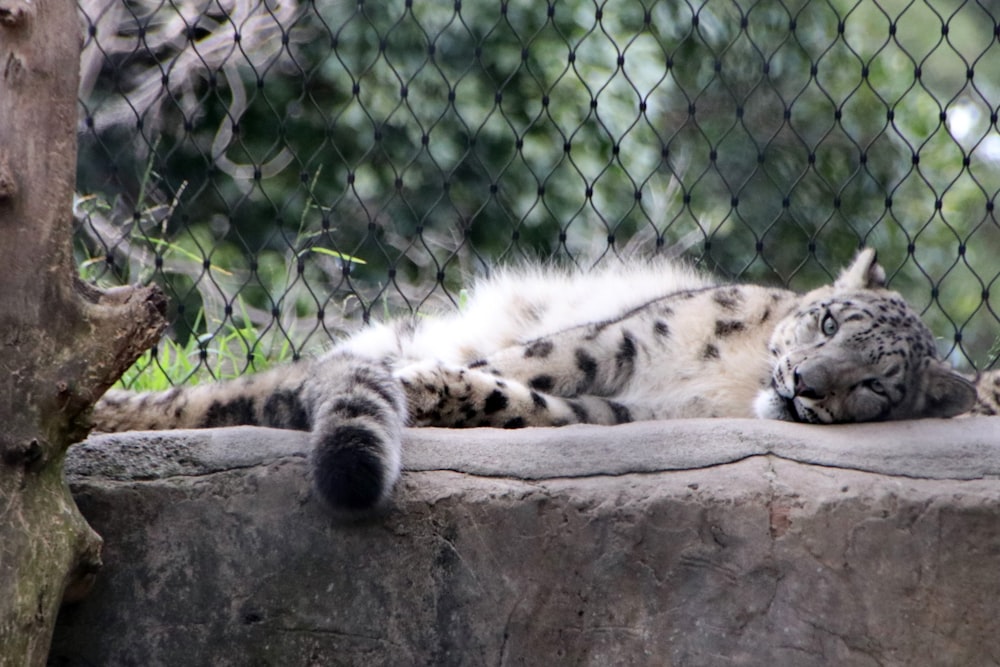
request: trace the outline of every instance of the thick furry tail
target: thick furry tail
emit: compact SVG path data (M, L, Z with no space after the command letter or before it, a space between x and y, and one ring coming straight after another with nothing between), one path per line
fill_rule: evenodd
M406 400L401 386L385 365L348 353L334 352L318 360L301 362L226 382L173 389L157 393L108 392L95 407L92 418L94 430L108 432L251 425L311 431L313 444L313 475L318 492L334 509L355 513L373 508L387 498L401 471L401 435L407 419Z
M400 382L393 377L388 367L348 354L335 352L325 356L317 366L317 378L309 384L308 403L313 407L314 475L317 490L333 508L354 512L366 510L376 506L388 496L401 471L401 435L407 419L406 399Z

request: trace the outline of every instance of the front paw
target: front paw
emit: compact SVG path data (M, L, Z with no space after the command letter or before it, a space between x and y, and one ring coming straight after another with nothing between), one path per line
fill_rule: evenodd
M471 379L475 372L468 369L451 366L435 361L414 363L396 371L395 375L402 385L405 392L412 426L456 426L473 417L476 411L473 407L474 389Z

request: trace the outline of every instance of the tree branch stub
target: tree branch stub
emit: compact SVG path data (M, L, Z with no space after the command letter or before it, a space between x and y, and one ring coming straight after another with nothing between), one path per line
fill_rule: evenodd
M0 202L11 199L16 196L17 192L16 182L10 169L6 161L0 158Z
M28 21L31 14L32 6L22 0L0 0L0 28L15 29L22 28Z

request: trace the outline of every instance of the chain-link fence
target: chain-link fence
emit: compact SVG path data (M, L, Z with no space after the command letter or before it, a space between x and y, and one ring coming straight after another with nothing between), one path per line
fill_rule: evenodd
M237 373L269 356L294 356L326 344L361 320L441 301L460 305L462 286L495 263L542 257L591 264L630 254L680 253L725 277L810 287L828 279L862 243L877 247L893 285L920 309L954 362L987 366L1000 329L1000 229L994 208L999 187L1000 5L982 2L887 0L625 0L328 2L233 0L79 0L86 36L82 65L78 216L81 271L88 280L161 282L172 296L174 344L147 362L178 382L226 348Z

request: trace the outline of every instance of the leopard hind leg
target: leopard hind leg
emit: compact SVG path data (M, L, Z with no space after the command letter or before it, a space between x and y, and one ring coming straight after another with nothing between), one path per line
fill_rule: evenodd
M100 432L254 425L311 432L313 479L320 496L334 509L354 514L375 507L387 498L401 471L401 434L407 418L406 400L400 383L383 363L349 352L335 351L317 360L307 360L229 381L140 394L117 390L110 391L94 408L91 425Z

